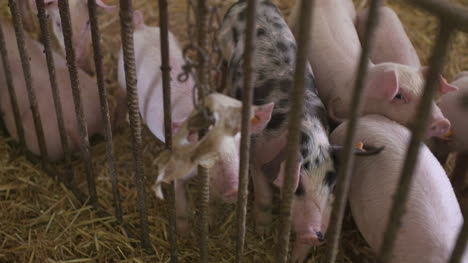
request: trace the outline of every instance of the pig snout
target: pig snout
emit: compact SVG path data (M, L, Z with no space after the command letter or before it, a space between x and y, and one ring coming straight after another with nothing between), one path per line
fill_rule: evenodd
M436 119L431 123L427 132L427 137L437 137L444 138L444 135L447 134L450 129L451 125L450 121L448 119L444 118L438 118L440 119Z
M232 187L231 187L225 191L224 192L222 196L223 201L227 203L232 203L236 202L238 193L238 190L237 185L232 185Z
M237 198L238 188L238 170L232 168L234 166L226 165L221 162L216 165L213 170L212 178L211 184L213 193L217 199L219 199L223 202L228 203L232 203L236 202Z
M304 243L309 245L312 246L317 246L324 242L324 238L322 232L318 231L319 232L314 232L312 229L310 232L298 234L297 237L298 242Z
M431 115L432 117L431 122L426 132L426 136L429 137L438 137L443 139L447 137L443 136L448 133L451 127L451 123L444 115L439 107L434 103L433 102Z

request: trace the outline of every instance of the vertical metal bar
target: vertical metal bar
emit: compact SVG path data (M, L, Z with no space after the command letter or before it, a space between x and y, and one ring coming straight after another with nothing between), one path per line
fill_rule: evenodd
M299 153L300 132L300 128L303 111L305 89L304 88L304 80L306 72L307 58L307 48L309 44L310 34L310 28L313 16L312 11L315 1L311 0L301 1L301 10L299 20L300 21L298 39L298 48L296 56L296 65L294 77L294 88L290 94L291 106L288 117L289 121L288 132L287 157L285 170L286 176L282 193L280 209L280 222L278 234L277 253L277 257L276 262L281 263L287 262L291 224L291 206L293 197L294 185L294 175L298 173L295 163L297 163L297 153Z
M458 235L457 242L455 246L449 261L449 263L460 263L463 256L467 249L468 237L468 223L466 219L467 218L465 218L462 229L460 231ZM465 211L465 216L468 211Z
M19 53L21 58L22 66L25 79L26 86L30 104L37 136L42 162L44 166L47 166L47 159L48 155L46 146L44 133L40 114L37 101L36 95L32 85L32 81L31 70L29 60L29 56L28 52L26 48L25 38L23 28L21 15L19 11L15 0L9 0L9 5L12 15Z
M171 99L170 73L171 69L170 64L170 55L168 35L168 5L167 0L159 0L160 33L161 55L162 61L161 70L162 74L163 92L164 119L165 131L165 142L168 149L172 149L172 122ZM169 190L169 204L168 208L169 228L169 236L171 260L172 263L178 263L178 254L176 230L175 196L174 183L171 183Z
M199 67L198 69L199 91L198 98L202 100L204 95L202 90L209 89L210 77L210 72L209 65L210 61L209 52L202 53L201 50L207 51L209 47L208 28L209 16L208 11L207 1L203 0L197 0L196 15L197 32L198 52L198 63ZM200 165L198 168L198 175L201 179L200 192L201 196L200 201L200 221L199 219L200 228L199 232L200 236L200 262L208 262L208 230L209 190L209 177L208 170Z
M41 34L42 42L44 45L44 49L49 75L52 92L53 99L56 112L58 128L63 152L64 153L67 172L67 175L64 179L65 184L69 187L73 184L73 169L71 163L71 154L65 130L65 126L64 121L62 107L60 99L60 92L57 84L55 67L53 55L51 47L49 30L45 10L45 5L44 0L36 0L36 4L38 12L38 17L40 25Z
M77 69L75 61L75 53L72 42L73 36L70 15L70 11L68 1L58 1L58 5L61 19L63 36L66 49L66 58L68 66L75 109L81 141L80 144L81 150L86 167L88 188L91 204L97 204L97 195L95 183L95 178L91 160L90 147L87 128L86 124L86 120L84 115L82 101Z
M103 116L105 129L106 149L106 156L109 168L109 172L111 179L114 202L115 214L116 217L119 222L123 221L119 190L118 185L118 179L116 171L113 147L112 132L109 108L107 100L107 92L104 85L104 78L102 58L102 51L100 45L100 34L97 15L96 0L88 0L88 10L89 14L94 54L94 59L96 71L97 82L99 93L101 109L101 113Z
M258 2L257 0L248 1L247 9L246 36L244 60L244 82L243 97L241 137L240 154L239 183L239 188L237 206L237 231L236 254L236 262L241 263L244 249L246 226L247 201L248 195L248 182L250 151L250 125L251 127L250 116L251 106L253 99L253 94L254 76L252 66L253 68L253 57L255 46L256 19L255 18Z
M356 78L351 105L351 118L349 121L344 148L341 156L342 160L338 169L338 178L340 178L337 183L336 195L330 219L330 228L327 235L328 241L326 255L326 262L331 263L335 262L338 248L346 202L349 192L352 172L351 170L354 160L352 153L352 149L359 118L363 105L362 100L362 96L365 92L365 81L367 74L369 60L368 57L372 44L372 40L375 29L378 22L378 17L377 12L380 0L373 0L370 4L369 16L366 28L359 65Z
M4 71L5 76L11 104L15 121L15 125L19 140L20 145L25 146L25 142L24 129L23 129L21 117L19 113L19 109L16 95L12 77L12 74L8 58L8 53L6 49L6 45L3 30L1 23L0 24L0 49Z
M140 215L141 231L141 238L142 246L149 252L151 252L151 245L149 237L149 232L146 202L143 165L142 160L142 154L141 147L142 143L141 130L141 122L139 114L139 106L136 87L137 81L135 63L133 37L133 22L132 0L120 0L120 11L121 35L124 58L124 65L127 90L127 97L132 138L132 146L135 168L138 206Z
M437 89L437 85L440 73L442 69L444 58L448 48L450 38L453 32L452 25L447 24L440 20L440 31L430 61L429 73L426 79L425 87L412 129L412 134L405 160L401 176L398 184L399 186L395 195L393 204L385 232L383 242L378 255L377 262L382 263L386 263L390 261L397 233L401 226L401 218L405 211L405 206L408 198L418 154L425 131L428 125L429 115L431 111L431 104Z

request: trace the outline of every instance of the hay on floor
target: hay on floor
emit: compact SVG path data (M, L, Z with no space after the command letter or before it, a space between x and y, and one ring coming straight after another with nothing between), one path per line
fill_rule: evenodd
M0 137L0 262L169 262L169 250L166 206L164 202L156 200L149 188L154 181L154 168L151 162L160 149L149 132L145 129L143 135L145 145L143 152L147 185L147 205L149 210L150 236L155 251L155 255L148 255L140 248L130 245L139 241L122 227L117 225L113 217L101 217L88 205L82 205L65 187L49 177L41 170L39 164L33 163L22 156L5 136ZM129 127L115 134L114 141L121 196L125 222L132 228L138 229L139 220L136 202L136 195L130 139ZM389 1L391 6L397 11L423 63L426 65L437 29L436 19L425 12L415 9L402 1ZM209 262L233 262L235 257L235 205L214 205L216 216L210 231L209 252ZM111 91L117 89L117 59L120 46L120 28L118 10L101 14L102 45L105 52L104 60L106 86ZM372 262L372 253L354 225L349 212L347 211L338 262ZM273 262L276 228L272 227L272 233L265 238L261 238L254 233L252 216L249 208L247 237L244 262ZM114 210L111 184L106 164L105 145L102 141L92 146L92 153L99 199L105 210L112 214ZM468 70L468 36L459 32L454 39L444 72L449 81L461 70ZM170 29L183 44L187 44L185 17L185 0L169 1ZM198 260L197 226L187 236L179 238L179 250L180 262L194 262ZM158 10L157 1L134 0L134 7L143 11L146 23L150 25L158 25ZM76 158L73 163L77 182L82 190L86 192L86 183L83 162ZM324 246L312 251L310 262L322 262L324 258ZM278 0L274 1L287 16L294 0ZM9 17L6 0L0 3L0 16ZM367 0L354 0L360 8L366 4ZM193 186L190 191L193 200L196 195L196 190ZM56 168L63 173L64 169L62 164L57 164ZM453 1L468 6L468 0ZM224 8L235 1L223 1ZM195 215L191 223L196 223Z

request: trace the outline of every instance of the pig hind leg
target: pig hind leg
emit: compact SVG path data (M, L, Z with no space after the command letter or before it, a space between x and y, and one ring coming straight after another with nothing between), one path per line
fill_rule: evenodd
M259 167L253 166L252 169L252 173L254 188L254 211L256 232L262 236L267 234L267 231L272 221L272 210L273 190L270 184L265 175Z

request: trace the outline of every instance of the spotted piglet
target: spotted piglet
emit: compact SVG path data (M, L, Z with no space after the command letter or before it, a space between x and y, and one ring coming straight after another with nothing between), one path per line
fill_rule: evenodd
M144 122L158 140L164 141L164 117L163 104L162 75L159 69L161 65L160 36L160 28L148 26L144 23L143 14L139 11L135 11L133 16L134 24L134 42L136 73L137 77L137 91L139 102L139 111ZM210 177L210 189L211 199L220 200L227 203L232 203L237 200L238 182L239 156L240 133L235 136L228 136L223 140L222 151L218 152L219 159L209 171ZM169 36L171 75L171 92L172 124L173 132L177 132L185 120L194 109L193 104L193 93L194 81L191 76L184 82L179 81L177 77L181 73L184 62L182 49L174 35L169 31ZM194 177L195 173L189 173L185 177L175 180L177 227L178 234L186 234L189 229L189 206L185 186ZM270 119L273 105L262 105L254 109L257 122L252 125L252 132L261 131ZM123 52L121 48L119 59L119 71L118 75L119 83L122 89L126 87L123 56ZM197 139L196 136L188 136L191 142Z
M288 131L288 116L290 108L289 95L294 86L295 58L297 49L295 40L277 7L267 0L259 1L256 19L256 47L254 53L254 104L275 103L271 120L264 131L260 134L253 136L253 152L251 170L254 183L255 199L254 207L256 231L263 235L273 219L271 214L273 193L272 184L281 189L285 178L285 166ZM335 182L335 172L331 146L328 139L329 127L327 121L327 113L317 94L310 65L307 65L305 80L305 102L300 131L301 135L299 157L295 179L295 193L292 206L292 220L298 243L306 244L310 247L321 243L327 229ZM246 11L247 1L238 1L226 12L220 31L220 41L224 58L228 63L227 85L230 92L240 99L242 95L243 83L243 63L245 36ZM299 255L293 255L294 259Z

